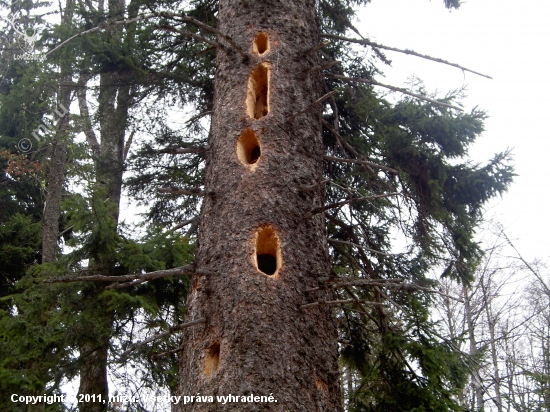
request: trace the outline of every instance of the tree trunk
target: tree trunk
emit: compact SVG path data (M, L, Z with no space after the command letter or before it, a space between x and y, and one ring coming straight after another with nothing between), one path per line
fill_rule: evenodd
M469 352L470 356L474 356L478 351L477 343L475 335L475 324L473 318L474 317L470 300L472 296L469 293L468 288L465 284L462 289L464 301L464 310L467 326L469 341ZM483 388L482 381L479 372L479 368L477 368L471 372L471 386L474 396L472 399L471 411L480 411L484 409Z
M318 286L318 278L329 275L330 267L323 214L305 218L312 209L323 205L322 185L323 147L318 107L288 121L290 117L309 105L321 96L321 81L318 71L306 72L320 63L315 53L304 53L320 43L314 0L266 2L221 0L219 7L219 31L230 36L251 58L247 63L230 46L218 51L213 115L210 138L211 149L206 168L205 189L216 195L205 199L201 213L198 250L196 258L197 268L209 270L212 274L195 276L188 300L187 320L207 318L206 324L192 327L183 336L184 351L180 361L180 396L206 395L214 397L215 411L342 411L339 384L337 334L334 318L328 305L301 309L301 305L319 300L330 300L330 293L307 294L306 289ZM179 411L214 411L211 403L196 402L190 406L181 401ZM240 396L273 396L278 402L243 403ZM239 402L216 402L216 396L239 395Z
M110 230L117 231L124 164L124 146L128 114L132 100L129 82L131 74L120 74L116 72L108 72L100 75L99 111L100 125L100 142L98 142L91 128L86 131L88 140L93 151L96 180L95 190L100 191L102 203L112 205L110 215L100 217L113 220L113 225L106 225ZM105 306L100 297L104 286L99 284L91 293L89 300L94 302L85 310L96 315L96 328L80 342L81 361L79 394L99 396L103 399L108 399L107 365L109 345L112 331L114 315L113 311L106 311ZM104 259L90 259L89 267L96 270L101 274L110 275L116 261L103 258ZM108 406L99 402L84 402L79 405L80 412L103 412ZM80 99L81 112L87 114L87 105L83 94ZM88 118L87 124L92 124Z

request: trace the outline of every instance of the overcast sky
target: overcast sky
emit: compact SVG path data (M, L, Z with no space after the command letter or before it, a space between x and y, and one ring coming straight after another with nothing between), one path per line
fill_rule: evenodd
M360 14L356 25L363 35L384 45L409 49L453 62L491 76L491 80L436 63L388 51L386 55L392 62L392 68L385 68L386 78L377 80L396 86L404 86L408 77L414 74L424 81L428 91L445 91L466 85L468 97L464 102L467 111L477 105L487 111L486 131L471 150L473 161L485 162L497 153L512 147L517 176L513 185L505 195L490 204L487 214L495 217L507 227L507 232L526 259L540 258L546 261L550 256L550 205L549 173L550 131L546 124L549 118L550 72L550 3L531 0L518 1L502 0L468 0L457 10L451 12L444 8L443 0L373 0Z

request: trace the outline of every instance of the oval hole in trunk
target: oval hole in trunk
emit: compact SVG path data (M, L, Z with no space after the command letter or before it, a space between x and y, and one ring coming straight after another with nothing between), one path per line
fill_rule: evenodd
M279 238L274 229L270 225L259 229L256 235L255 254L255 261L257 269L267 275L272 276L276 275L282 263L282 258Z
M239 138L237 142L237 156L240 162L244 165L249 166L256 165L261 155L260 141L252 129L246 129Z

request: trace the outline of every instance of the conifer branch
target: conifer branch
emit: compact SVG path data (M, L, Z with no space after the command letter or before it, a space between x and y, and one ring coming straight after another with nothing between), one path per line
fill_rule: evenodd
M158 151L159 154L191 154L202 153L209 150L209 146L201 146L199 147L189 147L185 148L171 147L167 147Z
M44 283L66 283L86 281L101 282L134 282L134 284L138 284L159 278L170 276L190 276L196 274L211 274L211 272L206 270L196 270L194 264L184 266L165 270L161 270L142 274L115 276L98 275L78 276L69 276L45 280ZM114 289L122 285L111 285L106 288L109 289Z
M349 204L356 202L365 200L369 200L388 197L398 195L400 194L397 192L380 195L369 196L357 198L348 199L343 201L333 203L322 207L318 207L311 210L311 212L304 217L307 219L311 218L315 214L321 213L327 210L340 207Z
M382 87L405 94L416 98L422 100L438 105L445 107L454 109L459 111L463 111L463 109L457 106L453 105L437 100L426 97L416 93L411 92L405 89L393 86L380 83L376 81L367 79L359 78L352 78L344 76L338 75L326 75L327 78L330 78L342 80L350 82L357 82L362 83L369 84Z
M213 111L211 109L210 111L206 111L198 114L194 116L190 119L185 122L185 124L188 124L198 119L208 115L212 115L213 113Z
M318 45L311 48L305 51L300 57L302 59L312 53L320 49L329 44L331 43L327 41L325 42L323 42Z
M179 35L190 37L205 43L209 44L214 47L218 48L219 47L223 48L224 47L221 43L207 39L203 37L191 32L178 29L175 28L167 25L156 25L157 28L176 33L181 34Z
M167 351L157 354L151 356L151 359L154 360L163 357L178 353L183 351L185 349L183 348L179 348L175 349Z
M376 48L388 50L413 56L418 57L439 63L457 68L463 71L471 72L471 73L490 79L493 77L472 70L464 67L455 63L452 63L445 60L418 53L414 51L406 49L400 49L393 47L382 45L371 41L367 39L359 39L347 38L342 36L327 34L321 34L321 37L325 38L329 38L348 42L360 44L366 46L370 46Z
M74 228L75 225L72 225L70 226L61 232L58 233L57 238L59 239L66 233L70 231Z
M196 320L186 323L170 327L169 329L164 332L154 335L149 338L139 342L131 345L127 350L120 355L120 359L122 359L132 352L147 345L149 343L163 338L177 331L202 323L206 323L206 318L201 318Z
M332 67L341 63L340 61L334 61L325 65L315 66L306 71L306 73L310 73L314 71L321 71Z
M106 21L102 22L95 27L78 33L70 37L51 50L46 53L46 56L56 51L62 47L66 44L78 37L81 37L99 30L105 29L109 27L120 25L130 24L135 22L141 20L147 19L154 16L154 14L147 14L139 16L133 18L117 20Z
M349 299L345 300L341 300L323 301L319 301L307 304L301 306L301 309L305 309L314 307L322 305L337 305L353 303L358 303L371 305L382 306L386 306L387 304L377 302L357 300L355 299Z
M207 192L197 188L186 188L188 189L178 188L169 187L167 188L161 188L157 189L157 192L160 193L178 195L185 195L205 197L214 197L216 193L212 192Z
M338 139L338 140L347 150L355 156L359 158L361 158L361 157L357 151L334 129L327 121L322 118L321 119L322 124Z
M172 233L179 229L180 229L190 224L194 223L199 219L198 216L192 218L178 224L167 232L168 233Z
M345 290L348 295L354 300L357 305L365 315L379 327L380 325L378 321L369 313L366 308L362 306L362 303L359 298L350 287L346 287ZM383 304L378 301L376 306L378 312L385 315L382 309L382 305ZM378 298L378 296L375 297Z
M217 29L200 21L188 16L183 12L180 14L163 12L161 13L154 13L158 16L172 18L177 18L186 21L195 25L203 29L211 32L221 37L227 41L242 57L244 61L248 61L249 57L245 54L238 44L235 43L231 37L223 33Z
M399 172L398 170L385 166L381 165L377 163L366 160L343 158L325 155L324 158L331 161L338 162L349 163L353 163L362 165L366 165L384 170L396 174L400 173Z
M307 112L312 109L318 104L329 98L338 92L334 90L330 92L321 97L305 108L297 113L287 118L286 122L290 123L292 121L297 117Z
M352 242L334 239L328 239L327 238L328 242L335 243L345 244L356 247L361 248L368 251L388 257L399 256L404 255L402 254L390 254L375 250L365 246L358 244Z
M396 290L400 290L409 293L417 291L421 291L442 296L461 303L464 303L463 299L445 293L437 290L425 287L412 283L407 283L402 279L352 279L348 280L341 278L336 279L334 284L333 284L326 287L333 289L345 288L346 290L350 287L381 287ZM321 288L313 288L305 291L306 292L313 292L323 289Z

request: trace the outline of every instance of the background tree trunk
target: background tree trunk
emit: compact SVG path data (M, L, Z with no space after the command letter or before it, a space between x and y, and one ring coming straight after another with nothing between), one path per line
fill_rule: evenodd
M217 404L216 411L272 410L313 411L340 411L341 407L337 358L337 335L334 319L328 306L301 309L301 305L314 301L330 299L329 293L309 294L305 290L318 286L318 278L329 275L330 269L323 214L305 218L312 209L323 205L322 185L323 155L319 109L310 111L290 121L286 120L321 96L321 80L317 71L306 72L319 63L315 53L304 56L307 50L319 44L318 26L314 1L283 0L271 3L234 0L221 0L219 8L219 30L229 36L251 57L248 63L230 48L218 51L214 107L204 190L215 192L215 196L205 199L202 210L196 263L198 268L212 271L212 275L195 276L188 300L188 321L205 317L207 324L193 327L185 332L183 342L185 350L180 361L180 395L273 395L278 403L253 404L249 403ZM192 406L180 404L180 410L193 411L213 410L210 403L197 403Z

